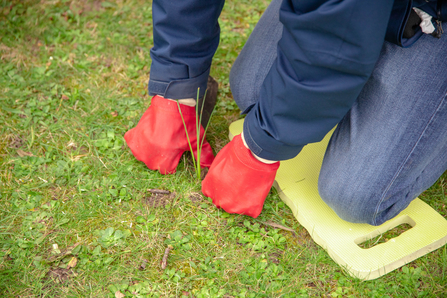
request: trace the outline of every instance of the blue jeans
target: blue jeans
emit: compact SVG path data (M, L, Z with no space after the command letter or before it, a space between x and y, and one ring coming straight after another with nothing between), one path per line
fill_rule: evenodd
M411 48L404 48L385 42L380 57L372 74L352 108L339 123L327 148L319 178L319 192L324 201L343 219L351 222L379 225L392 218L408 206L410 202L434 183L447 169L447 33L439 39L424 34ZM276 57L276 44L281 36L282 26L278 17L281 0L273 0L254 30L236 61L230 73L230 83L234 99L242 111L257 101L262 83Z

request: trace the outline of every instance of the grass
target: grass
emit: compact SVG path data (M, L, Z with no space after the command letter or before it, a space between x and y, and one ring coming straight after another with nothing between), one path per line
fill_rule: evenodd
M376 280L363 282L349 276L329 258L326 252L315 244L274 191L268 196L263 213L256 219L226 213L216 209L211 202L200 194L200 184L196 181L190 154L185 154L175 175L161 176L134 159L123 140L123 134L136 123L150 102L146 89L150 63L149 50L152 44L150 4L143 0L75 1L0 0L0 218L0 292L2 297L119 297L121 293L129 297L440 297L446 297L447 271L447 251L446 246ZM206 137L217 153L227 141L228 124L239 118L228 84L228 70L269 1L227 1L221 18L222 40L213 63L212 74L220 83L218 104ZM446 174L420 197L446 218ZM293 229L296 233L268 226L269 221ZM165 270L160 267L167 247L171 247Z
M177 100L177 105L182 121L185 130L186 136L190 151L193 163L193 165L197 180L200 184L202 178L201 165L201 154L204 143L206 139L206 133L210 123L214 109L210 114L210 119L207 123L205 127L203 127L204 131L202 138L200 136L201 126L203 114L203 109L205 105L206 99L206 90L203 99L203 103L199 112L199 104L195 105L196 117L195 126L196 132L196 141L197 139L196 146L196 153L197 157L194 156L194 153L190 139L193 137L189 135L186 123L185 123L181 108L179 103ZM199 103L199 98L200 88L198 88L196 102Z
M382 243L385 243L390 240L398 236L412 228L411 224L403 223L405 224L401 224L394 228L384 233L358 244L358 246L364 249L368 249L373 247Z

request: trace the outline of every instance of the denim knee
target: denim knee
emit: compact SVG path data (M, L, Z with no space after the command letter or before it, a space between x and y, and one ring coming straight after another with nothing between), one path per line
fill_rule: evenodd
M360 187L353 182L357 180L356 178L350 179L346 175L346 173L343 175L344 179L340 179L336 173L325 173L322 169L318 183L318 188L320 196L327 205L332 208L335 213L343 220L354 223L365 223L373 225L378 225L382 224L375 222L377 204L380 200L381 195L373 190L366 187Z
M247 94L244 91L243 84L242 86L241 81L244 81L244 74L241 70L243 67L240 60L236 60L232 67L230 71L229 78L230 87L232 94L233 98L236 102L236 103L241 110L242 111L244 111L250 103L246 103Z

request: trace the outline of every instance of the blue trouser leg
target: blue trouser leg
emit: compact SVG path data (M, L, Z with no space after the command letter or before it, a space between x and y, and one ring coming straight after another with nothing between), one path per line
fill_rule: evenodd
M442 36L439 40L425 34L416 44L409 48L404 49L386 42L373 74L365 86L353 107L340 122L329 144L319 178L319 189L321 197L342 218L349 221L378 225L398 214L417 196L432 185L447 168L447 54L447 36ZM273 0L256 27L234 65L230 75L230 83L234 98L240 109L244 110L255 102L259 96L260 88L276 56L276 45L281 35L282 26L277 17L281 0Z
M329 206L333 208L340 217L351 222L364 222L374 225L379 225L395 216L420 194L432 185L447 168L447 54L447 39L445 35L439 40L425 34L414 46L404 49L386 42L374 71L352 108L339 124L331 139L326 152L319 180L319 191L321 196Z
M261 86L271 67L277 56L277 44L281 37L283 26L279 21L279 10L282 0L273 0L264 13L253 31L235 62L230 73L230 86L235 100L241 110L244 111L258 100Z

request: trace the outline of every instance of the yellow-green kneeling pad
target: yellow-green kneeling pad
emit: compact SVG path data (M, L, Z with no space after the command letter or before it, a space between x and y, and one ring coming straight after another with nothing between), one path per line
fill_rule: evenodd
M290 207L295 217L309 233L315 242L324 248L333 260L348 271L350 275L366 280L375 279L440 247L447 243L447 220L428 205L417 198L404 210L396 217L379 226L373 226L366 224L353 224L340 219L332 209L325 204L318 194L317 182L325 151L332 132L330 132L321 142L307 145L296 158L282 162L276 176L274 185L283 201ZM395 238L367 249L361 248L357 245L405 223L413 226ZM242 132L243 120L238 120L230 125L230 138Z

